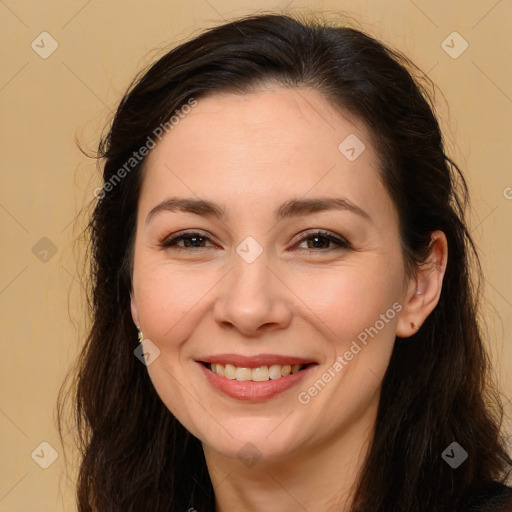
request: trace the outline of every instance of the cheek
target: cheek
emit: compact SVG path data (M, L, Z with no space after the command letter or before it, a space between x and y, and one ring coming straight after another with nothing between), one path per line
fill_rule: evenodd
M402 308L398 301L401 275L398 266L377 264L348 268L322 276L318 275L300 290L301 297L308 297L307 303L313 312L308 314L308 321L322 331L320 351L326 358L322 374L318 374L302 386L298 397L300 404L306 404L311 417L322 416L328 429L334 431L360 415L373 403L388 366L395 339L397 312Z
M331 345L335 346L337 351L341 350L367 328L373 326L389 310L399 297L401 278L399 266L372 257L359 264L346 265L323 272L310 273L306 278L299 280L293 290L300 299L297 304L303 302L306 306L304 310L312 324L319 327L327 340L334 341ZM385 327L378 323L379 330L388 331L394 325L396 314L394 309L386 317Z
M145 329L144 335L158 343L182 339L186 339L189 330L194 328L197 315L204 310L205 305L208 301L208 290L214 291L214 285L218 281L217 274L213 269L208 270L190 267L186 270L184 266L172 265L153 264L149 262L139 267L134 284L140 320Z

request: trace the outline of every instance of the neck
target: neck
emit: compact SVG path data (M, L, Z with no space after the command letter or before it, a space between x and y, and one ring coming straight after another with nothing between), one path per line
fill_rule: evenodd
M240 461L225 457L203 444L207 464L215 494L216 512L230 512L234 510L241 512L294 512L305 509L309 512L348 512L351 507L359 474L368 452L376 416L376 406L367 411L347 429L322 443L309 446L307 450L301 449L295 454L287 454L276 460L261 459L253 467L247 467Z

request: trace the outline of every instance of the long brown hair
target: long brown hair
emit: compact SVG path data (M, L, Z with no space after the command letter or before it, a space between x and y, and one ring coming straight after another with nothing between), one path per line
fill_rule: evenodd
M502 411L498 392L488 382L489 365L477 319L481 272L478 257L464 218L469 196L464 178L456 164L445 154L442 137L426 85L428 81L405 57L358 30L321 21L274 14L265 14L241 18L208 30L168 52L136 79L120 103L109 132L100 142L98 156L104 160L104 189L97 199L89 226L92 325L74 375L72 394L82 453L77 490L78 510L104 512L214 510L214 496L200 441L189 433L174 417L156 393L144 365L134 356L138 336L130 314L129 299L136 214L144 159L130 167L120 180L111 181L136 151L187 101L218 92L244 93L268 82L290 87L308 86L323 94L333 107L348 111L366 124L380 159L381 177L398 211L403 255L409 274L427 257L431 232L442 229L448 240L448 262L439 303L412 340L396 340L391 361L384 379L374 437L358 483L353 512L438 512L455 510L466 494L485 482L506 480L512 464L500 434ZM468 452L468 459L454 471L441 457L442 453L454 440Z

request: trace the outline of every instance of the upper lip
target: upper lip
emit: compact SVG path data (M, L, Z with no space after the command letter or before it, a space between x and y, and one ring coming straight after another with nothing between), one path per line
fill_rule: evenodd
M222 364L230 364L237 367L246 368L257 368L262 366L296 364L304 364L317 363L310 359L299 357L276 354L259 354L252 356L245 356L237 354L216 354L196 360L199 362Z

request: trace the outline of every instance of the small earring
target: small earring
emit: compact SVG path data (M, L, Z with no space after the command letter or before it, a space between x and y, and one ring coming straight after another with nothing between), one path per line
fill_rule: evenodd
M139 327L138 330L138 339L139 343L142 343L144 338L143 335L143 334Z
M412 329L416 331L417 330L420 328L417 326L416 325L414 322L410 322L410 325Z

